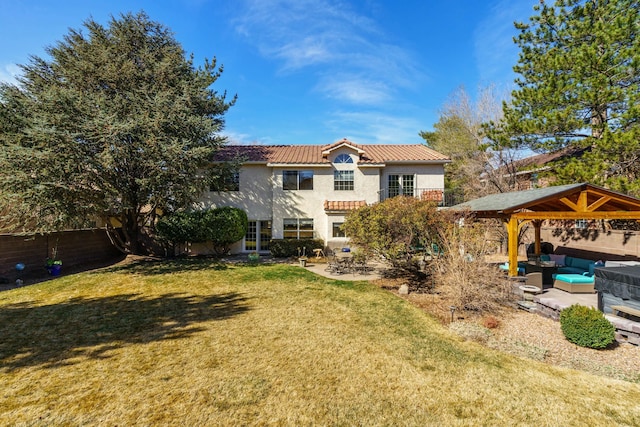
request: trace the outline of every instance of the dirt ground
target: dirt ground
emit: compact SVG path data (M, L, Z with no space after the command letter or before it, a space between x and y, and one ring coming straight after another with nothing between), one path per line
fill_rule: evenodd
M396 294L440 320L442 324L465 339L475 341L483 345L521 357L539 361L550 364L584 371L597 375L633 382L640 383L640 346L624 343L615 343L602 351L578 346L568 341L562 332L559 322L540 315L519 309L515 306L506 306L498 312L480 314L451 311L452 302L442 293L410 293L406 295L398 295L398 289L401 281L391 282L387 279L376 282L382 287Z

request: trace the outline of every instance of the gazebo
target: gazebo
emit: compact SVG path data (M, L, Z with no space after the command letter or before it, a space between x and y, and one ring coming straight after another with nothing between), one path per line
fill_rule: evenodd
M449 209L470 211L476 218L499 218L507 224L508 236L509 276L517 276L517 267L519 239L519 232L524 225L531 222L535 231L535 254L540 255L540 232L542 223L546 220L586 220L605 219L640 220L640 199L635 198L587 183L579 183L520 191L494 194L453 206Z

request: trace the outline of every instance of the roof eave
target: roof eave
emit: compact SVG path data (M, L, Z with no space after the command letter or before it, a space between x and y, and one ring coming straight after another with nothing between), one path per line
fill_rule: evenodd
M421 165L430 164L445 164L453 162L449 159L435 159L433 160L386 160L385 162L388 164L417 164Z
M323 164L317 163L267 163L266 166L276 168L291 167L300 168L304 167L305 168L328 168L332 165L321 163Z

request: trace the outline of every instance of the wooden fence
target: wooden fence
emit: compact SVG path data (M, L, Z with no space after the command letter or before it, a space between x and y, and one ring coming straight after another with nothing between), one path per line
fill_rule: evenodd
M116 260L121 254L110 242L104 230L98 229L75 230L45 234L19 235L13 234L0 234L0 277L12 281L18 276L27 277L37 277L46 273L45 266L45 260L51 256L53 250L57 247L57 258L63 261L63 272L73 270L85 264L108 262L110 260ZM20 263L26 266L22 272L17 271L15 266Z

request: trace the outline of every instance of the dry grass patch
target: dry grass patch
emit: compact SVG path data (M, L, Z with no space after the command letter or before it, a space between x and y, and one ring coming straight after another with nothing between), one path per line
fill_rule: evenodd
M344 282L322 278L296 267L280 265L226 266L202 260L191 260L172 263L135 264L96 273L84 273L0 294L0 374L4 380L0 403L0 425L412 425L636 425L640 424L639 386L605 379L507 356L457 337L424 312L374 285L363 282Z

